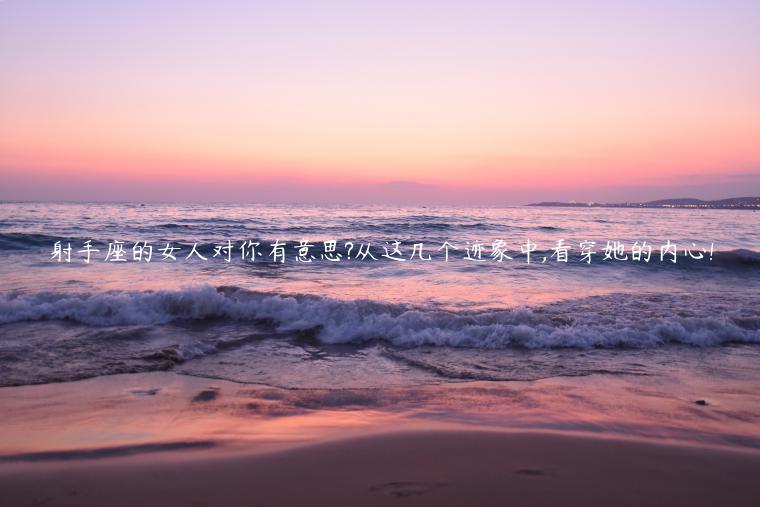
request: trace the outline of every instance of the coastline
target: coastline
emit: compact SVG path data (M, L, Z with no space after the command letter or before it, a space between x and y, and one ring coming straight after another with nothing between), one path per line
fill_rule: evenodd
M610 414L599 393L618 398L640 379L604 378L598 375L527 382L469 382L375 390L290 390L161 372L108 376L66 383L0 388L0 401L6 410L0 419L5 430L0 439L0 505L194 505L389 505L401 502L407 505L566 505L568 501L590 505L753 505L760 491L755 479L760 472L760 451L751 435L728 435L721 446L686 431L675 440L666 423L627 438L626 413ZM547 414L533 405L542 398L555 413L567 412L563 423L541 424ZM633 409L645 412L653 408L631 394ZM682 414L710 408L683 401ZM572 403L583 405L572 413ZM581 401L581 392L593 401ZM409 411L405 400L417 408Z
M209 452L189 451L163 459L140 457L26 465L0 472L0 488L3 505L48 505L111 506L148 505L176 506L325 505L563 505L755 505L760 489L755 479L760 471L760 453L731 451L551 434L461 430L453 431L400 432L358 437L261 454L221 456Z

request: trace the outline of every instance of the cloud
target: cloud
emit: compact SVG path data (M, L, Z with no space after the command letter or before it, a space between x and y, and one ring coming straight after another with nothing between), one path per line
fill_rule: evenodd
M726 175L730 178L748 180L760 180L760 170L759 170L755 172L738 173Z

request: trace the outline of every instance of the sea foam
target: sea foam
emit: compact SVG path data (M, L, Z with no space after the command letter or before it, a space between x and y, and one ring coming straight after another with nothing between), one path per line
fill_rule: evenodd
M601 348L620 347L645 348L674 343L702 346L714 346L729 343L760 343L760 304L745 295L735 301L716 302L712 297L621 294L578 299L532 308L513 308L495 311L443 310L361 300L349 301L306 295L290 295L256 292L230 287L197 286L175 291L117 291L86 294L44 293L0 295L0 323L47 320L66 320L90 326L162 325L185 320L228 320L264 323L281 332L311 332L322 343L361 343L373 340L385 340L397 346L410 347L425 345L483 348Z

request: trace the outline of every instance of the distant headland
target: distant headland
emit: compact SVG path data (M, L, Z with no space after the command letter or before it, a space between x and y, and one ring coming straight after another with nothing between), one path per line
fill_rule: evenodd
M686 208L709 209L737 209L760 210L760 197L737 197L717 200L702 200L694 198L681 198L667 199L644 202L607 203L593 202L578 202L574 201L564 202L541 202L528 204L528 206L547 207L600 207L623 208Z

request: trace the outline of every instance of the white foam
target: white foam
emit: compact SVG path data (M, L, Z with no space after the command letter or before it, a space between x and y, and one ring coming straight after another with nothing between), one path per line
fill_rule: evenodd
M0 323L65 319L92 326L112 326L164 324L183 319L195 320L216 318L242 321L269 320L281 331L299 331L314 330L318 339L325 343L358 343L374 339L384 339L400 346L434 345L483 348L503 348L513 346L530 348L567 347L652 347L668 343L713 346L731 342L760 343L760 315L745 312L736 320L724 313L709 312L715 306L706 300L705 311L684 317L676 308L671 310L658 298L656 314L626 308L614 297L599 298L590 306L588 299L579 301L578 305L567 304L535 310L524 308L487 312L429 310L367 301L342 301L312 296L293 296L250 292L231 288L217 290L207 285L175 291L136 292L111 292L91 294L42 293L22 295L0 295ZM749 301L747 308L756 307Z

